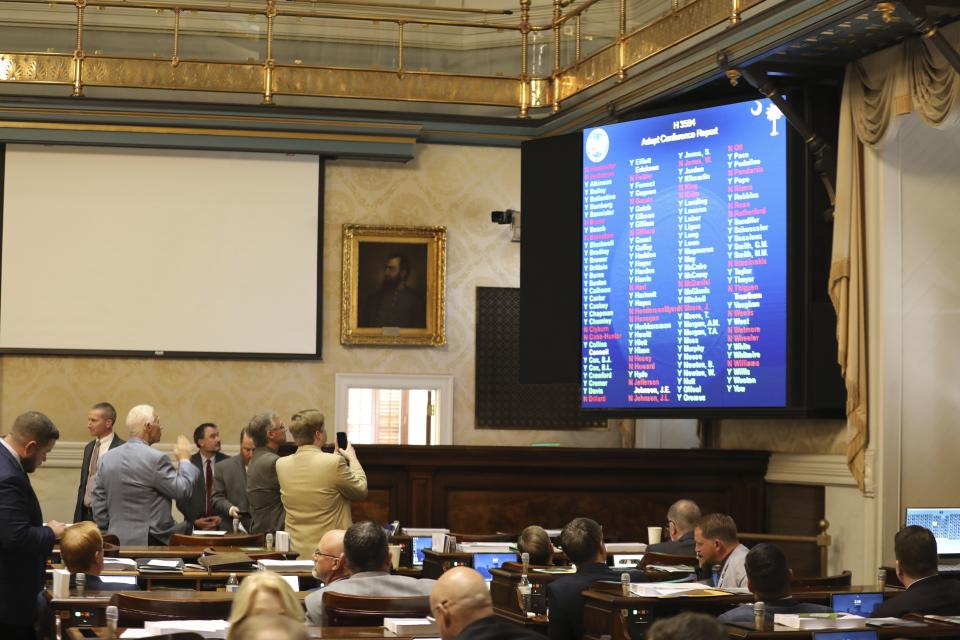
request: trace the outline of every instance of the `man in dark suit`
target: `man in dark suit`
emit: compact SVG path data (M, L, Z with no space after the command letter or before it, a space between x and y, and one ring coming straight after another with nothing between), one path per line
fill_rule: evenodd
M194 529L209 530L229 530L232 523L216 513L213 496L215 485L215 465L229 457L220 452L221 447L220 434L217 425L207 422L196 427L192 437L199 451L191 456L190 461L200 472L188 500L176 503L186 521L190 522Z
M247 470L247 495L252 517L252 526L251 533L271 533L284 528L285 512L281 497L281 491L276 469L279 448L286 438L285 426L275 412L269 411L253 417L246 428L256 447Z
M59 432L47 416L37 412L27 412L17 417L9 434L0 441L0 638L7 640L31 640L35 637L33 626L37 619L37 596L43 587L45 576L45 561L54 544L64 533L65 525L54 520L44 526L40 505L27 476L43 463L59 437Z
M469 567L456 567L444 573L437 581L430 594L430 608L441 636L443 640L543 640L543 636L512 622L502 619L495 615L489 590L481 574Z
M791 584L793 580L793 571L789 569L783 552L775 545L768 543L759 543L748 552L745 561L745 568L748 580L748 586L756 601L765 603L765 617L772 622L774 614L815 613L829 613L833 611L829 606L799 602L791 596ZM719 616L718 620L723 623L742 622L754 622L754 604L743 604Z
M251 520L249 514L249 505L247 497L247 469L256 447L245 427L241 432L240 456L229 457L215 465L213 499L214 511L232 528L232 522L234 518L239 518L242 526L247 531L251 531Z
M93 438L84 448L79 487L73 521L78 522L89 520L94 520L91 507L93 491L100 458L108 451L124 443L124 440L114 433L114 426L116 419L116 410L110 403L102 402L94 405L88 412L88 420L87 427L90 434Z
M669 536L670 540L656 544L648 545L646 551L673 555L695 557L695 548L694 529L699 524L701 517L701 510L695 502L685 499L681 499L672 504L667 513Z
M548 633L550 640L579 640L583 634L583 607L582 592L590 587L596 581L621 581L621 572L612 569L606 565L607 556L603 541L602 529L599 524L588 518L579 517L566 524L561 533L561 545L564 552L577 569L576 574L564 575L547 585L547 600L550 611ZM643 573L630 572L632 582L648 581Z
M910 525L899 531L895 537L896 572L898 579L906 586L906 591L884 602L873 610L872 617L901 617L907 613L945 615L960 615L960 581L940 577L938 573L938 556L936 540L930 530L920 526Z

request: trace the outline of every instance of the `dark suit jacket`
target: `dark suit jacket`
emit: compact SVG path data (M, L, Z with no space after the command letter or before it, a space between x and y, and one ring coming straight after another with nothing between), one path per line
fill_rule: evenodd
M500 619L495 614L473 622L464 628L456 638L458 640L544 640L542 635L526 629L515 623Z
M230 507L235 506L242 512L249 513L249 505L247 497L246 472L242 455L238 455L229 458L215 465L214 488L212 497L216 514L221 516L232 530L232 521L229 514ZM241 517L241 522L248 532L251 528L251 521L250 516Z
M547 585L547 599L550 612L548 630L549 640L579 640L583 634L583 607L582 592L590 587L595 581L611 581L619 583L622 571L615 570L602 563L589 563L579 567L577 573L561 576ZM630 571L631 582L645 582L649 579L640 572Z
M94 447L99 440L95 439L88 442L84 449L82 465L76 505L73 520L75 522L80 522L83 518L82 514L84 494L89 472L90 461ZM126 442L114 433L114 437L108 449L111 450Z
M271 533L284 528L285 512L281 497L281 492L276 469L277 453L268 447L256 447L247 469L247 496L252 518L251 533Z
M0 624L31 626L37 618L37 596L43 587L45 576L45 561L55 542L54 530L44 526L41 508L28 477L6 447L0 444Z
M695 541L693 532L688 532L675 541L667 541L652 545L647 546L646 551L673 555L695 557Z
M190 462L201 472L195 482L190 498L185 501L178 501L177 506L183 515L185 520L193 524L194 520L206 515L206 490L205 471L200 453L198 452L191 456ZM219 462L229 457L218 451L213 460L214 467ZM218 529L223 530L231 530L232 522L222 521ZM211 487L211 496L215 488Z
M901 617L908 613L943 615L960 615L960 581L935 575L921 580L912 584L906 591L891 598L875 608L870 617Z

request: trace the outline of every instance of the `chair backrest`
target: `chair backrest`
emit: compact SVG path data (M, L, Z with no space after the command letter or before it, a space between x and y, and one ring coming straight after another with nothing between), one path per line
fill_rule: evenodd
M104 544L110 544L119 546L119 539L117 535L110 533L104 533L102 536Z
M673 566L677 565L688 564L696 566L697 562L696 558L692 556L685 556L668 554L653 552L646 552L638 565L642 568L651 565L658 565Z
M518 533L475 534L464 533L450 533L449 535L455 537L458 543L465 542L490 542L515 543L519 537Z
M844 570L841 574L829 576L794 577L792 584L792 589L810 589L836 587L847 587L852 585L852 574L850 570Z
M383 597L350 595L326 591L323 595L323 607L329 626L378 626L383 624L384 617L407 618L416 618L430 615L429 595L417 596Z
M118 607L118 627L142 627L145 621L158 620L194 620L201 619L220 620L228 618L232 604L231 594L225 594L225 598L216 600L191 598L188 593L179 597L171 597L169 591L164 598L162 592L141 592L118 592L112 595L110 603Z
M228 533L223 536L214 537L208 536L198 536L173 533L170 537L168 544L170 546L207 546L213 544L220 546L228 546L239 547L243 546L262 547L264 544L265 534L261 533L257 534L232 534Z

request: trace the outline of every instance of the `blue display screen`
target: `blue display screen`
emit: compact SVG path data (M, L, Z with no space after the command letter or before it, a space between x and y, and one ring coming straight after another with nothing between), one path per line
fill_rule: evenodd
M813 633L814 640L878 640L878 633L875 631L865 631L859 630L857 631L840 631L818 632Z
M432 536L417 536L413 538L413 559L412 561L414 566L419 566L423 564L424 559L423 550L428 548L432 548Z
M870 616L876 606L881 605L884 599L882 592L868 592L861 593L833 594L831 598L831 605L834 612L841 613L846 613L866 617Z
M604 409L785 407L787 400L787 235L786 120L769 100L756 100L589 129L584 132L583 179L582 322L582 407Z
M505 562L517 562L517 555L514 553L474 553L474 569L480 573L488 581L493 579L489 569L498 568Z

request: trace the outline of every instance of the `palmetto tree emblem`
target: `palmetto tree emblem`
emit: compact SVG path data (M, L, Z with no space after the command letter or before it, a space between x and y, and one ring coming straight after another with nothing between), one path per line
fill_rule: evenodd
M767 106L765 113L767 120L771 122L771 129L770 136L777 136L780 134L777 130L777 121L783 117L783 114L775 104L772 103Z

